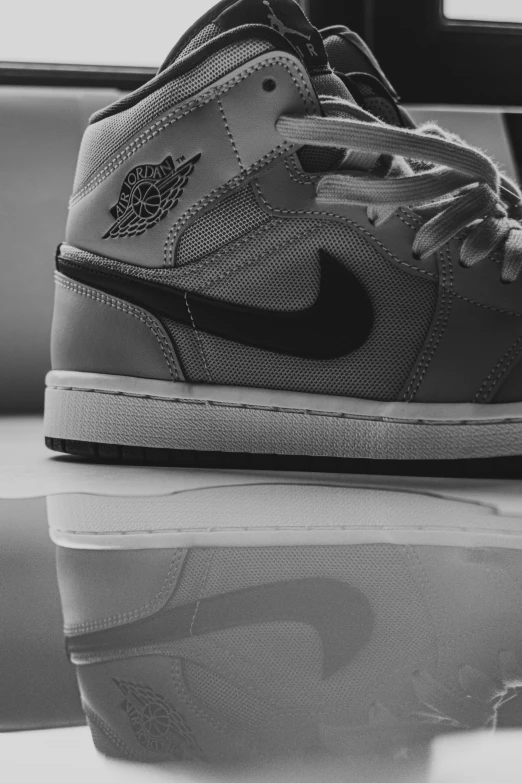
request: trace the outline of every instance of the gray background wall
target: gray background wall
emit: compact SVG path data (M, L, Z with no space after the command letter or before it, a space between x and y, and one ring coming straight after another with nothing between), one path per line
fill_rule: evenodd
M92 112L115 99L118 93L111 91L0 87L0 413L40 411L42 407L45 374L49 368L49 336L52 314L54 256L56 247L63 237L69 198L73 180L77 153L83 131Z

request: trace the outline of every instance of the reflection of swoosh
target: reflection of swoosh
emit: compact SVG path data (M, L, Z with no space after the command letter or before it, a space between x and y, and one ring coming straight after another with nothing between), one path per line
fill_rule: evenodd
M321 641L323 652L323 678L329 677L349 663L364 647L369 640L373 626L373 613L368 599L357 589L342 581L319 577L290 580L253 586L232 592L215 595L163 611L151 617L122 626L67 638L68 653L99 653L103 651L138 647L143 645L167 643L231 628L275 622L298 622L314 627Z
M310 308L294 311L268 310L227 302L204 295L185 291L159 282L152 282L119 273L58 256L57 269L73 279L129 301L153 313L229 340L279 353L314 359L332 359L346 355L360 347L367 340L373 325L373 311L370 299L364 287L346 266L320 249L320 289L316 300Z

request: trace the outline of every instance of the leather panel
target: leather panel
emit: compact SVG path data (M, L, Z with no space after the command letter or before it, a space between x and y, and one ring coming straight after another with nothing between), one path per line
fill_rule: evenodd
M165 262L163 250L172 222L204 195L240 173L238 162L225 131L218 104L214 101L201 106L144 144L113 173L99 184L70 209L66 235L67 242L79 248L120 260L144 266L161 267ZM109 210L118 202L122 185L128 173L141 164L158 164L170 155L175 160L182 155L188 160L198 153L201 157L188 181L178 204L157 224L138 236L120 237L103 239L104 235L115 221Z
M164 118L155 121L155 128L146 128L107 162L110 172L101 179L96 174L79 200L75 196L70 211L66 235L67 242L81 249L142 266L159 267L170 264L177 236L188 216L225 190L231 181L248 175L248 167L255 163L261 166L292 146L275 131L275 120L281 113L313 111L313 91L301 64L296 58L284 53L271 53L258 57L193 98L172 109ZM157 164L170 155L174 161L182 155L188 160L197 154L201 155L185 187L177 205L158 223L139 236L102 239L115 220L109 211L118 201L122 184L130 171L140 165ZM277 89L269 93L263 92L262 81L268 76L277 80ZM259 112L260 92L265 103L270 102L271 111Z
M442 319L442 329L433 332L431 344L419 363L416 372L419 385L413 398L414 402L488 402L494 394L505 355L509 353L514 342L522 336L522 319L479 306L452 295L449 307Z
M57 272L51 344L52 369L132 376L174 381L184 380L170 341L159 322L148 313L121 300L107 295L87 286L78 284Z
M522 340L517 347L519 350L516 363L512 366L509 372L505 375L493 400L494 403L501 403L518 402L522 401L522 363L521 359L522 345Z
M264 68L253 73L248 79L241 82L233 89L223 95L221 101L225 121L231 134L242 167L247 168L256 163L264 153L277 148L285 142L276 129L276 123L281 114L296 112L304 113L303 108L313 114L319 112L319 105L313 92L305 80L283 61L276 67ZM272 79L276 86L274 90L268 92L262 87L267 79Z
M156 612L164 606L176 587L186 553L185 549L160 549L120 551L100 550L95 551L57 547L57 570L65 627L69 633L82 633L131 622Z
M453 266L453 289L455 293L487 306L522 315L522 275L515 282L507 284L503 283L500 276L500 264L486 258L469 268L461 267L459 260L460 242L452 241L449 246L452 252Z

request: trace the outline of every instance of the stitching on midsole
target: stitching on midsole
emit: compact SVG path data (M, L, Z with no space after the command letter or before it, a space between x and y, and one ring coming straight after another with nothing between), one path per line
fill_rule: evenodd
M451 426L474 425L478 426L491 425L522 424L522 417L516 418L494 419L464 419L455 421L445 420L425 419L407 420L395 417L383 416L373 416L365 414L354 414L343 412L322 411L310 409L292 408L254 404L216 401L212 400L190 400L185 398L167 397L160 396L99 389L88 389L79 387L53 386L48 386L48 390L72 391L86 393L104 394L108 395L191 405L218 407L237 409L268 411L276 413L282 413L299 414L309 416L319 416L328 418L373 421L384 423L395 423L410 426L422 425L439 426Z
M77 531L68 529L52 528L53 533L69 534L73 536L105 536L120 535L124 536L143 535L158 535L188 533L209 533L234 532L238 533L259 532L298 532L303 533L321 531L326 533L330 531L347 531L351 532L372 531L391 533L399 531L454 533L490 533L495 535L522 536L522 530L502 529L495 527L488 528L466 527L427 527L423 526L379 527L356 526L350 525L328 526L314 526L306 525L306 527L293 526L283 527L273 526L269 527L261 526L251 526L247 528L235 527L203 528L168 528L159 530L107 531Z

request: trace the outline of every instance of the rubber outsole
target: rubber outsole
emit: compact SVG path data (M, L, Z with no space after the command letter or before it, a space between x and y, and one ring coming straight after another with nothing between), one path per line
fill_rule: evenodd
M50 450L95 462L113 464L240 470L267 470L354 474L367 474L472 478L510 478L519 479L522 475L522 456L455 460L387 460L257 454L148 448L98 443L46 437L45 444Z
M44 434L57 444L54 448L90 459L112 459L116 461L191 466L345 472L359 463L373 462L372 473L400 461L405 463L398 474L424 475L429 465L431 475L477 475L467 471L467 464L483 459L511 458L522 454L522 403L502 405L389 403L260 389L160 381L134 377L102 375L78 372L54 371L48 374L45 401ZM461 461L463 472L441 472L433 462ZM417 465L418 460L426 463L421 469Z

